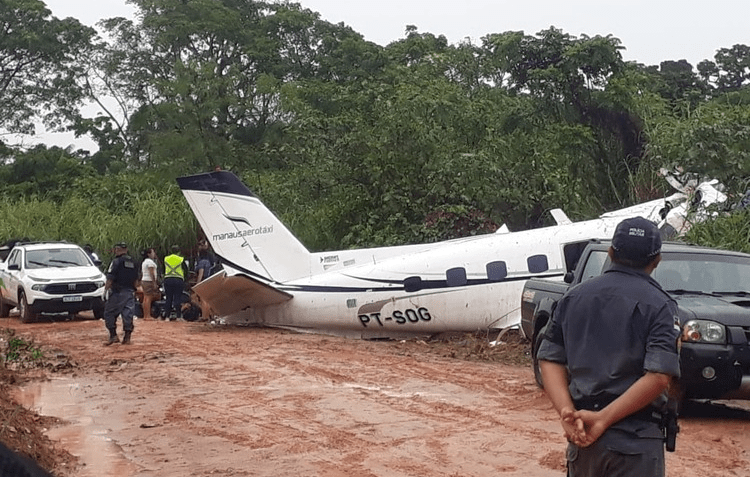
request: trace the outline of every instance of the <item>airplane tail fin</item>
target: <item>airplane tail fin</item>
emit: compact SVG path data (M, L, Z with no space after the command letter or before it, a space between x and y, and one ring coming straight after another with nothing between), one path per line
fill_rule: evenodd
M269 281L282 282L311 275L311 254L304 246L283 224L233 173L226 170L178 178L177 182L215 252L225 260L231 263L233 268Z

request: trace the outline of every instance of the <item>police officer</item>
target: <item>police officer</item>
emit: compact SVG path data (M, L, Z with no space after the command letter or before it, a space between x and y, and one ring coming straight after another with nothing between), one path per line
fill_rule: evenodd
M164 274L165 304L163 319L170 318L173 311L177 319L181 317L181 309L183 293L185 289L185 280L188 265L184 258L179 254L180 249L178 245L173 245L171 248L172 254L164 258L164 264L165 270Z
M116 330L118 314L122 316L122 320L124 335L122 343L129 344L134 327L133 320L135 305L135 291L138 283L139 269L133 258L129 256L126 242L121 242L114 245L115 258L111 263L106 275L105 294L107 298L104 313L105 326L109 332L109 339L105 342L106 346L119 342Z
M538 352L545 390L560 416L563 430L568 440L567 459L569 476L665 476L664 441L661 420L667 402L666 391L672 378L679 377L678 341L680 334L676 303L650 275L661 260L661 239L657 228L651 221L638 217L624 220L617 225L608 253L613 265L600 276L587 281L569 290L559 301Z

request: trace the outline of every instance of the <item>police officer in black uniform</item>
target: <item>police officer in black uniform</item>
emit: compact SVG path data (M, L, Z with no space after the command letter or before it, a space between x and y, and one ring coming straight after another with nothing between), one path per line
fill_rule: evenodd
M128 255L127 243L122 242L115 244L114 249L116 257L111 263L106 275L105 294L107 298L104 313L105 326L109 332L109 338L105 345L109 345L119 342L116 329L118 315L122 316L123 329L124 333L122 344L129 344L134 327L133 320L135 308L135 293L139 276L139 269L134 259Z
M661 259L661 239L657 228L651 221L638 217L625 220L618 224L608 253L613 265L600 276L587 281L569 290L559 302L538 352L545 390L560 416L564 432L569 441L567 456L568 476L665 476L663 417L667 402L666 391L672 378L679 377L678 341L680 334L676 303L650 275Z

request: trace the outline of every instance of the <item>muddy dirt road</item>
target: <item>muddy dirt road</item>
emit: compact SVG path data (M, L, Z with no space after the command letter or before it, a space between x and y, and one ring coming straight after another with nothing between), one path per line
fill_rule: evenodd
M182 477L187 476L413 476L563 476L563 438L551 406L534 384L528 367L456 359L424 342L369 342L262 329L214 327L204 323L137 321L132 345L102 346L106 333L102 322L93 320L21 324L13 318L2 323L78 364L71 372L48 373L49 381L28 384L18 391L18 398L43 414L64 418L69 424L51 429L48 434L80 459L80 466L57 475ZM669 477L750 476L750 408L746 402L691 405L682 421L677 451L667 455Z

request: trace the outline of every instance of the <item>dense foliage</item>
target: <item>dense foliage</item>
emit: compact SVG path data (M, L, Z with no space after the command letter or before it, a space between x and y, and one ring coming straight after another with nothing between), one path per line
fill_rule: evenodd
M220 167L236 172L313 250L432 241L491 231L504 222L513 230L546 225L549 208L562 207L573 218L582 218L672 192L656 174L660 167L676 167L721 180L734 194L744 194L750 173L750 47L739 45L723 48L695 68L684 60L666 60L656 67L622 61L620 40L611 36L572 36L553 27L532 35L521 32L488 33L479 43L449 44L445 37L407 27L404 38L384 47L371 43L344 24L331 24L298 4L244 0L131 0L138 10L136 21L113 17L99 24L99 36L73 19L56 20L41 0L0 0L0 132L29 132L37 121L91 136L99 147L95 153L42 146L23 148L0 140L0 238L66 239L105 250L122 238L139 247L193 246L200 232L173 178ZM747 214L737 211L695 229L692 240L747 250ZM80 115L83 101L97 104L102 112L94 119Z

